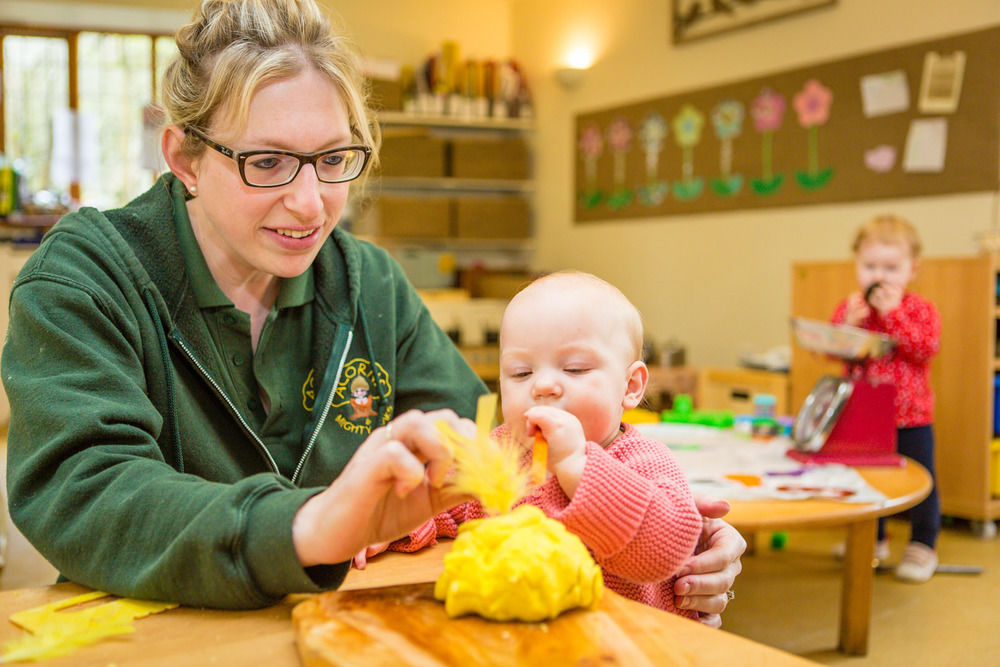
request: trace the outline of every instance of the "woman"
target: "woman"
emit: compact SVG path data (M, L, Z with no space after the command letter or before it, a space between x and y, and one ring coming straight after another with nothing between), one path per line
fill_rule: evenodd
M433 425L442 418L471 433L475 400L485 389L437 325L388 253L337 228L352 182L363 174L379 145L368 120L359 63L342 36L334 35L313 0L205 0L192 21L177 33L178 56L164 74L163 97L170 121L161 147L170 170L147 192L120 210L83 209L60 220L20 273L11 297L11 320L2 371L12 408L9 442L10 510L21 531L66 578L116 594L222 608L249 608L272 604L287 594L337 588L355 555L366 546L400 536L458 500L439 487L450 461ZM730 527L718 521L704 536L719 543L697 558L689 600L704 613L718 613L738 569L743 540ZM368 385L364 411L351 403L358 376Z

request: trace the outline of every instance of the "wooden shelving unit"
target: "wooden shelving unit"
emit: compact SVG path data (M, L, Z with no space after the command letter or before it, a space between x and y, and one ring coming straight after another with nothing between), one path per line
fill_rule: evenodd
M388 247L401 245L445 248L463 254L483 250L522 253L529 249L533 231L532 197L534 192L532 139L534 126L531 119L477 119L449 116L424 116L398 112L381 112L378 118L384 138L381 154L385 170L373 181L371 190L376 202L360 221L358 233L370 236ZM400 144L391 138L423 136L428 138L426 152ZM444 159L427 157L444 146Z

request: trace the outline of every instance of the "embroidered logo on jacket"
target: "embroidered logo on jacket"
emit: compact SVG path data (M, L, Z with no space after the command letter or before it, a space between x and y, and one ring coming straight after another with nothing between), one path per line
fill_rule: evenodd
M345 363L339 382L333 394L330 405L337 413L333 420L345 430L352 433L368 433L374 428L388 422L392 417L393 412L392 405L386 400L392 393L392 388L385 370L379 363L372 364L368 359L356 358ZM312 411L316 398L315 375L311 370L302 388L303 406L307 411ZM377 401L381 401L384 408L381 419L373 405Z

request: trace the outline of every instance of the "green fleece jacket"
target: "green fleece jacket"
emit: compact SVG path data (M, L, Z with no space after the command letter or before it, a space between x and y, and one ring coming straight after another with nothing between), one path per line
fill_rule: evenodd
M9 510L16 525L65 578L118 595L221 608L250 608L271 605L287 594L337 588L350 563L304 569L297 560L291 536L292 519L301 505L333 481L371 430L408 409L452 408L462 416L473 416L477 397L486 390L430 315L388 253L337 228L313 264L315 288L312 376L302 392L312 418L302 434L303 455L291 480L281 475L264 443L241 414L246 398L225 395L214 360L212 339L194 298L173 224L176 180L169 174L125 208L102 212L88 207L65 217L52 229L19 274L12 291L8 337L2 355L2 378L12 406L8 443ZM368 379L375 417L353 420L349 382L360 374Z

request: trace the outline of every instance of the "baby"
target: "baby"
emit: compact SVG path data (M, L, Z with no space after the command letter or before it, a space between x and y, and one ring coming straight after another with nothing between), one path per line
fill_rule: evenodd
M617 288L589 274L562 271L536 280L515 296L504 313L500 336L500 391L504 425L494 430L494 438L530 443L537 431L548 441L548 478L519 503L530 503L580 537L602 569L605 585L621 595L695 619L698 613L676 608L672 578L695 550L703 525L684 475L667 447L621 422L623 412L640 404L648 379L648 369L641 359L642 325L639 313ZM461 505L439 516L390 548L408 552L433 543L437 537L455 537L459 523L485 515L476 502ZM532 457L528 448L525 461Z

